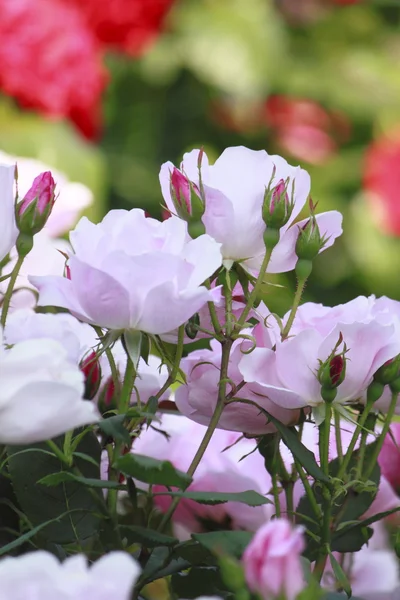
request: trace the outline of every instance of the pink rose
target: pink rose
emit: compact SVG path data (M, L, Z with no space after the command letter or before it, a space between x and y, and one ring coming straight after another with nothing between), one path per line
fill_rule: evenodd
M286 519L275 519L262 526L256 533L243 555L243 561L247 583L253 592L258 592L264 600L276 600L282 596L287 600L295 600L297 596L305 587L300 556L305 547L302 530L300 527L293 527Z
M240 439L240 434L218 430L215 431L202 460L193 477L193 483L189 486L188 491L219 492L242 492L253 489L262 495L269 494L271 487L271 479L264 467L264 460L256 448L256 440ZM231 502L215 505L204 505L184 498L179 504L173 518L173 522L179 537L195 532L207 531L210 524L216 524L226 529L241 529L254 532L276 512L273 503L255 507L251 507L241 503ZM168 439L158 431L150 429L142 432L141 436L134 442L134 452L162 460L169 460L177 468L184 471L188 468L205 433L206 427L192 422L180 415L170 415L164 414L161 423L155 426L170 435ZM156 505L163 511L167 509L170 503L169 496L156 496ZM166 491L160 486L155 486L152 491Z
M70 235L70 240L74 250L68 254L69 278L49 276L29 278L39 290L39 302L41 306L51 305L67 309L82 321L115 330L135 329L154 334L166 333L180 326L210 300L217 299L220 293L218 288L210 291L201 284L221 266L220 245L206 234L193 241L187 234L186 223L175 217L162 222L146 217L143 210L135 209L130 211L120 210L111 210L97 226L84 217Z
M192 185L193 193L201 194L200 190L204 189L205 201L205 211L201 219L208 234L221 244L224 263L228 266L239 259L244 267L255 273L259 271L265 252L263 236L266 227L262 217L262 209L265 191L271 182L271 189L288 180L287 191L290 200L293 193L294 206L289 219L280 229L280 239L273 251L268 271L272 273L278 273L292 270L297 262L295 247L299 229L307 220L302 221L292 227L294 221L304 207L310 191L310 178L307 172L299 167L292 167L280 156L270 156L263 150L257 152L241 146L227 148L213 165L209 165L207 156L202 150L201 163L202 186L200 185L198 165L200 150L194 150L184 155L180 170ZM321 235L329 238L324 249L332 245L334 241L342 232L341 226L342 216L336 210L318 215L317 220ZM173 214L177 213L171 193L171 172L177 180L176 169L170 161L161 165L160 180L163 195L167 206Z
M377 319L366 322L339 322L325 335L314 327L305 329L281 343L277 344L273 359L270 348L258 346L251 354L244 355L241 359L239 367L245 381L256 384L270 394L271 386L270 363L275 360L274 376L276 380L275 385L289 390L303 398L303 406L309 406L323 411L325 404L321 394L321 363L326 364L332 376L336 377L337 356L342 354L346 365L339 374L336 397L333 404L349 404L364 398L368 386L371 382L374 374L386 361L395 357L400 351L400 341L395 324L381 324ZM329 358L336 347L335 355L333 361ZM317 420L322 417L315 412L314 416ZM326 363L331 360L330 366Z
M379 463L382 475L384 475L390 483L394 489L400 491L400 423L392 423L390 430L385 439L379 458Z
M280 384L276 376L275 353L272 349L272 342L265 327L264 332L268 338L268 350L264 348L267 354L265 364L263 364L263 376L268 379L268 385L260 386L256 383L242 387L235 396L250 400L257 406L237 402L231 403L226 406L219 421L218 427L224 429L252 434L261 434L275 431L274 425L269 423L265 414L260 413L258 406L272 414L282 422L288 425L296 424L300 416L300 407L306 405L301 397L294 391ZM176 403L179 409L184 415L197 422L205 425L209 423L216 405L221 359L221 345L214 339L211 343L211 350L204 349L193 352L182 360L181 366L186 376L186 384L179 387L176 393ZM239 339L233 344L230 357L228 376L233 383L237 385L243 380L247 381L241 369L241 363L247 356L256 360L257 349L249 355L242 354L244 350L249 347L249 343Z

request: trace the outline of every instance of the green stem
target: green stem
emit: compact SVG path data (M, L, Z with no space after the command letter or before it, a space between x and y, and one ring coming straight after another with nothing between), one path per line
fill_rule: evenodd
M339 464L341 464L343 460L343 451L341 433L341 425L340 414L336 411L334 411L335 434L336 442L336 448Z
M12 271L10 279L7 288L3 298L2 309L0 321L0 325L4 328L6 321L9 308L14 288L19 272L24 261L24 256L19 256L15 265Z
M73 461L72 456L68 459L63 452L56 444L53 440L47 440L47 444L51 449L57 458L65 465L69 467L71 466Z
M273 248L273 246L270 250L266 249L266 252L263 259L259 274L253 289L250 294L246 305L242 312L238 321L235 328L239 331L243 326L250 312L253 307L254 303L257 299L263 283L265 274L269 263Z
M325 474L329 476L329 453L330 431L332 411L332 407L330 403L326 402L326 411L325 418L323 422L319 427L319 441L320 461L321 467Z
M128 356L126 367L124 379L122 388L118 404L118 414L126 414L130 404L132 392L134 384L136 377L136 369L134 364L132 360Z
M294 482L290 480L290 481L285 482L283 486L284 488L285 495L286 501L286 506L287 518L292 521L294 520L294 500L293 496L294 486Z
M101 328L93 325L93 328L98 336L99 340L102 344L110 367L114 389L117 391L120 384L119 378L119 374L118 370L114 356L110 347L104 345L102 341L104 335Z
M316 517L319 519L321 518L322 514L321 510L317 502L315 497L311 486L306 474L305 473L302 466L299 461L295 460L294 462L295 466L303 485L306 494L310 504Z
M271 475L272 483L272 487L274 500L275 510L275 515L278 519L281 515L280 502L279 496L278 477L276 472L274 471Z
M229 271L226 272L227 283L224 287L225 305L225 317L226 321L225 325L226 333L226 337L230 337L233 331L232 308L232 291L230 285L230 278Z
M280 435L275 435L273 459L272 462L270 475L272 480L272 488L274 500L275 508L275 513L276 517L280 517L281 513L279 493L278 480L278 471L279 467L278 464L280 456L279 448L280 440Z
M127 357L127 361L124 379L122 388L118 403L118 413L122 415L126 414L130 404L131 396L136 376L136 369L130 357ZM124 444L123 442L116 442L112 453L111 462L109 470L109 479L112 481L119 481L119 472L113 468L113 465L120 455ZM113 520L116 521L117 507L117 499L118 491L114 489L109 489L107 498L109 510Z
M200 462L203 457L225 407L226 389L228 374L228 370L231 347L233 342L229 339L222 342L222 351L220 377L218 389L218 397L215 409L207 429L200 445L186 473L192 478ZM174 498L160 523L158 530L162 532L173 515L179 503L180 498Z
M212 301L208 301L207 305L209 310L211 320L214 330L217 335L221 335L222 333L222 328L220 323L219 322L215 306L213 302Z
M175 381L178 374L183 353L184 341L184 334L185 332L184 325L179 327L178 334L178 339L177 344L176 351L173 364L169 375L165 383L155 395L156 399L160 399L161 397Z
M66 456L67 460L73 460L72 455L73 453L71 445L73 433L73 429L65 433L63 449L64 455Z
M395 390L392 394L390 405L384 423L382 430L378 439L373 453L370 458L369 463L363 476L363 477L367 482L370 477L376 464L387 434L389 430L395 411L397 403L399 392Z
M316 577L320 581L323 574L330 549L331 533L332 499L330 488L325 484L322 484L322 519L321 542L321 547L314 571ZM329 451L330 431L332 412L332 404L326 401L326 413L325 418L319 429L319 439L320 461L321 467L325 474L329 476Z
M366 405L362 412L359 416L356 427L340 468L337 475L337 479L343 479L343 477L351 460L353 452L357 443L360 434L363 429L369 414L372 409L374 404L374 400L367 400Z
M294 321L301 299L307 279L306 278L297 281L297 287L292 307L286 324L281 334L282 341L286 339L288 336Z

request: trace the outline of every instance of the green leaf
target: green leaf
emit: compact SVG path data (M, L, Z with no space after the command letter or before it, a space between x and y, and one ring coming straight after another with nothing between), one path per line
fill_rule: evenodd
M179 543L178 539L163 534L145 527L126 525L122 525L119 529L122 537L127 538L129 544L137 543L143 545L148 548L151 548L159 546L174 546Z
M176 546L173 551L173 556L181 558L187 561L192 565L216 565L216 558L209 549L200 543L194 540L189 540Z
M126 486L117 482L105 480L89 478L78 476L73 473L66 471L63 471L47 475L36 483L50 487L56 486L64 482L73 481L92 488L109 489L114 489L124 491L126 491Z
M19 527L20 518L17 511L13 509L13 506L17 505L17 500L15 496L11 480L0 472L0 504L1 502L0 511L0 548L11 542L17 535L12 533L11 529L18 533Z
M358 552L369 540L373 534L373 529L369 527L359 525L354 528L344 529L334 533L331 542L331 547L332 551L343 553L351 553Z
M42 523L31 529L27 532L23 534L16 539L0 548L0 556L7 555L11 553L15 549L22 545L41 532L43 533L45 529L58 522L66 517L71 515L71 513L76 513L83 512L84 509L74 509L74 510L63 513L54 519L49 520Z
M379 464L376 464L370 478L373 488L372 490L364 490L357 481L336 498L332 506L332 516L336 522L335 532L332 537L331 546L331 551L350 552L356 552L367 542L371 535L367 525L375 521L359 523L356 521L368 510L375 498L379 484L380 476ZM307 496L302 496L296 510L296 522L305 525L307 545L305 556L311 561L316 560L319 552L319 539L321 535L321 524L316 521L316 517L308 500ZM349 463L348 473L355 472L359 458L359 451L355 450ZM329 463L329 472L334 479L340 468L340 463L337 458ZM311 488L318 505L322 505L322 494L321 487L317 484ZM365 463L368 464L377 442L366 446L365 457ZM345 523L351 523L352 531L347 534L346 529L339 526Z
M127 416L123 415L115 415L102 420L98 424L99 428L108 436L112 438L117 442L121 442L129 446L131 442L131 439L128 431L124 426L124 422Z
M358 552L364 544L373 536L373 530L369 526L395 513L400 511L400 507L398 507L391 510L378 513L370 517L359 522L351 523L347 526L344 526L334 533L331 545L332 551L343 552Z
M142 341L142 332L135 330L125 330L122 338L124 347L136 370L141 355Z
M64 473L71 473L71 469L66 468L56 456L51 456L42 452L37 452L33 461L31 453L21 453L22 446L8 446L7 450L9 458L9 470L14 490L20 506L34 527L40 526L43 534L49 541L61 544L82 541L96 534L99 527L98 506L94 495L98 495L98 499L104 499L100 490L89 490L76 481L64 481L58 485L50 488L36 483L49 475ZM97 465L75 456L75 464L85 478L100 480L100 464L101 450L100 445L94 433L90 432L83 437L76 450L92 457ZM44 443L29 446L40 450L49 447ZM63 446L64 436L53 441L59 446ZM44 523L48 523L47 527L41 527ZM58 519L61 514L65 515L62 519Z
M176 487L184 489L191 483L192 478L184 472L178 470L168 461L162 461L143 455L129 453L117 459L114 467L125 475L150 484L164 485L170 487Z
M178 598L183 598L191 600L200 596L221 596L225 590L218 568L213 567L194 567L185 573L176 573L171 576L171 588Z
M154 396L150 396L146 405L145 408L148 413L154 416L158 408L158 398ZM148 417L146 420L147 429L149 427L152 421L152 417Z
M341 566L332 553L333 552L329 552L330 559L332 568L336 579L340 586L346 593L348 598L351 598L352 593L350 584L348 579L346 575Z
M281 436L283 441L292 453L294 457L298 460L310 476L317 480L328 484L330 480L328 475L324 473L318 464L313 453L300 441L296 429L287 427L269 413L265 412L270 420L275 426Z
M252 532L242 531L228 531L219 531L195 534L192 534L192 538L212 552L216 554L227 554L239 559L250 542L253 536Z
M234 493L216 492L192 492L188 491L182 492L168 491L155 493L154 496L161 495L166 495L193 500L201 504L214 505L230 502L240 502L254 507L272 503L269 499L252 490Z

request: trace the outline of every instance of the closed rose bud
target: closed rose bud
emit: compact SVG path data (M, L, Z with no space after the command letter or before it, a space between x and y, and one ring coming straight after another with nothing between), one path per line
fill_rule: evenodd
M178 216L189 224L189 229L195 225L197 236L204 232L204 227L201 222L201 217L203 216L205 209L204 203L200 197L200 190L180 171L174 167L170 174L170 193L177 216Z
M171 178L170 182L171 188L171 194L173 198L178 215L181 211L185 214L191 214L191 203L190 199L191 193L191 185L188 179L175 167L171 173Z
M31 235L35 235L44 227L51 212L55 201L55 189L56 185L50 171L39 174L35 179L31 187L25 196L22 201L18 202L16 209L16 219L18 228L21 233Z
M315 258L320 251L324 244L315 216L311 215L310 219L306 223L299 231L299 235L296 244L295 250L296 254L299 259L311 260Z
M320 373L319 379L321 383L327 387L337 388L343 381L345 376L345 360L343 355L334 355L328 362L322 366Z
M250 589L261 596L263 600L279 600L283 598L287 600L295 600L298 595L305 587L302 567L300 559L301 554L305 547L302 528L298 527L293 527L289 521L284 519L273 519L259 529L246 549L242 559L245 571L245 576Z
M110 376L108 380L105 383L100 392L98 402L98 407L100 412L103 416L107 413L118 408L118 399L119 395L116 390L114 382L112 377Z
M338 350L339 346L343 343L343 337L341 333L334 349L326 361L320 361L320 364L317 375L318 380L321 384L321 395L325 402L332 402L335 398L337 394L337 389L345 379L346 373L346 359L345 355L347 351L346 344L340 353Z
M80 364L80 368L84 375L85 379L85 387L84 398L90 400L94 398L99 388L101 380L101 367L97 356L95 352L91 352L87 357L82 360Z
M393 381L399 377L400 365L400 355L389 360L383 365L377 371L374 376L374 380L380 383L385 385L389 384Z
M267 189L265 193L262 213L263 219L267 227L278 230L287 223L293 210L294 203L289 198L287 191L287 183L282 178L273 190Z

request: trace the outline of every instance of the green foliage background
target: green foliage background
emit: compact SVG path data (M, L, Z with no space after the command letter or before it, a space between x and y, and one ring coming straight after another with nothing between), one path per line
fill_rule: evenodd
M21 112L5 97L0 104L0 148L27 156L36 156L89 185L95 193L97 205L91 215L99 219L107 208L143 207L157 217L160 213L159 167L164 160L179 161L184 151L203 145L213 159L227 146L243 144L256 149L265 148L269 153L284 153L265 126L232 131L216 120L214 106L222 102L250 115L254 104L272 94L292 95L315 100L328 110L342 111L351 122L351 135L330 160L321 166L303 165L312 175L312 199L319 202L319 210L339 209L344 215L344 235L333 248L318 258L304 298L331 304L347 301L358 294L385 294L400 299L399 257L400 240L381 233L374 224L362 191L362 168L365 149L375 137L390 130L400 123L400 4L398 0L361 0L355 5L343 6L323 0L179 0L169 16L165 30L151 50L138 60L115 55L106 57L112 78L104 100L104 133L97 145L87 143L66 123L50 123L35 115ZM294 283L292 275L284 275L271 280L285 287L271 287L266 300L274 310L282 313L289 307ZM297 160L287 155L289 162L297 164Z

